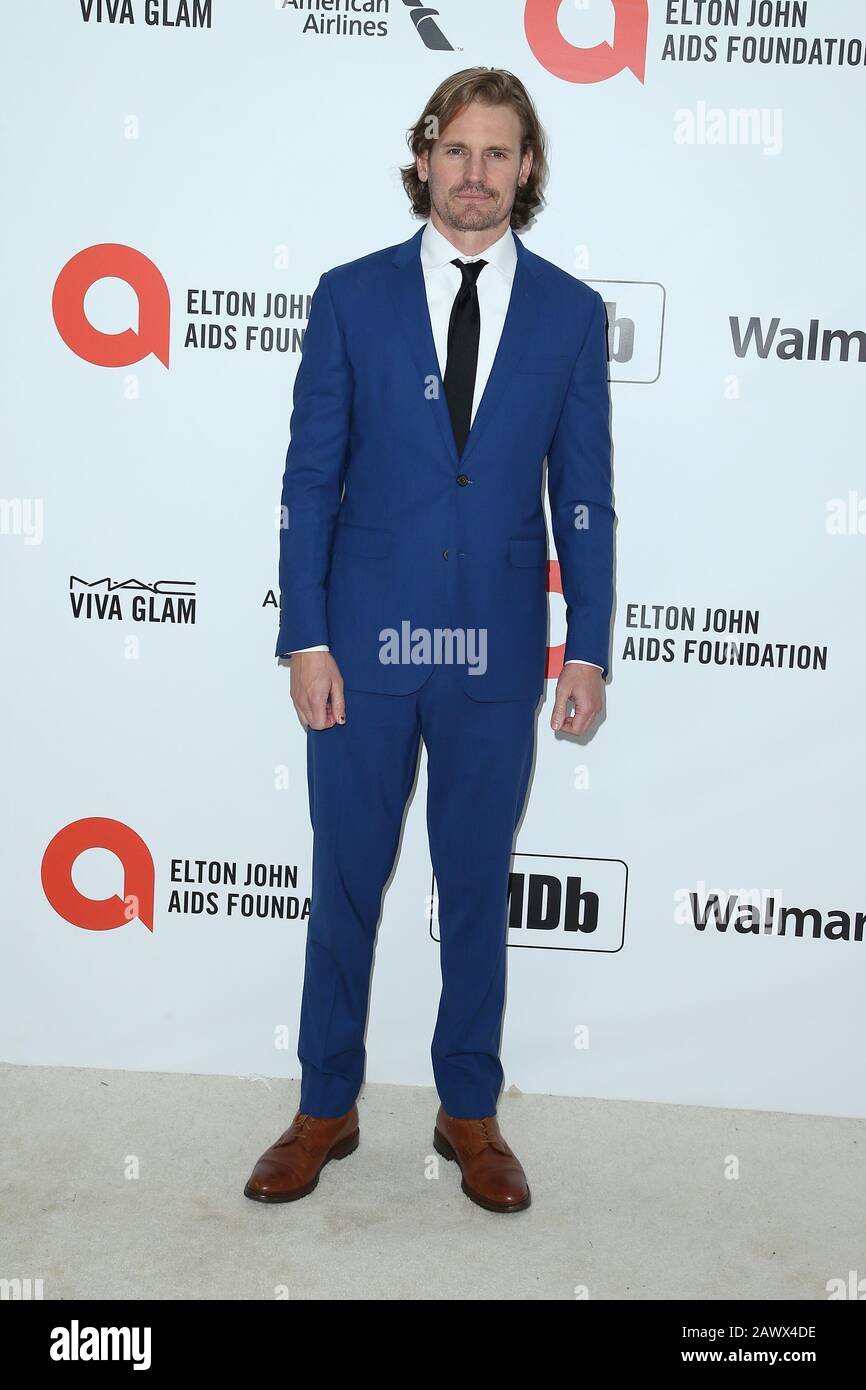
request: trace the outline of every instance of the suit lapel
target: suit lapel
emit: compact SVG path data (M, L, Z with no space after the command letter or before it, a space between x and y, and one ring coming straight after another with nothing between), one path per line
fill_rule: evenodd
M540 296L536 293L535 278L540 265L516 235L517 259L509 303L496 353L484 391L478 405L460 462L465 464L496 412L504 391L511 380L517 363L523 353L526 342L540 313Z
M451 463L463 466L491 420L540 311L538 294L532 293L540 265L516 235L517 260L509 303L494 361L473 421L462 456L458 455L437 357L420 257L423 226L411 238L397 247L392 259L394 270L388 277L392 301L410 353L424 383L435 380L438 389L430 404Z
M431 382L435 387L436 395L430 397L430 406L452 463L458 464L458 455L443 385L441 381L420 256L420 247L424 225L410 239L396 248L392 261L395 268L387 278L396 313L424 390L429 392Z

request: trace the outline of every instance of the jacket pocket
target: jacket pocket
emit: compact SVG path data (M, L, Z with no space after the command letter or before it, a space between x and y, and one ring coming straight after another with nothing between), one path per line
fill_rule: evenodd
M508 542L508 557L511 564L521 567L528 567L544 565L547 561L547 541L545 536L522 538L511 537Z
M352 555L372 557L384 556L390 552L393 546L394 536L392 531L382 528L372 528L338 520L335 528L334 541L334 551Z

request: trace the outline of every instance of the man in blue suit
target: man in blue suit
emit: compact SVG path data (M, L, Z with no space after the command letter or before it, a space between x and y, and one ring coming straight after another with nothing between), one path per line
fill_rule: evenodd
M258 1201L291 1201L313 1191L325 1162L351 1154L358 1142L357 1095L363 1079L369 985L382 892L393 865L422 737L428 757L427 825L438 890L442 989L432 1046L433 1071L441 1103L434 1127L434 1147L461 1167L463 1192L491 1212L519 1212L531 1203L525 1172L499 1130L495 1112L503 1078L499 1052L505 995L507 890L513 838L525 801L531 767L536 710L545 682L548 553L542 499L544 465L566 610L567 636L551 721L553 731L583 734L599 715L608 663L613 579L613 530L605 310L598 293L532 252L516 236L542 204L547 169L544 133L524 85L502 70L478 68L456 73L438 87L409 138L414 162L401 172L414 212L426 222L409 240L326 271L314 291L296 383L283 485L280 548L281 623L275 654L292 657L291 694L306 731L310 813L314 834L312 891L298 1051L302 1067L300 1106L290 1128L259 1158L244 1192Z

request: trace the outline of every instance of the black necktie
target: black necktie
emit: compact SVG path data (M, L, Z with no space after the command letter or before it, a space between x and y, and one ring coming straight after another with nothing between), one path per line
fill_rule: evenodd
M462 454L469 433L475 385L480 329L480 314L476 283L481 270L487 262L480 259L470 263L455 258L451 263L461 269L462 283L454 300L449 321L444 388L458 454Z

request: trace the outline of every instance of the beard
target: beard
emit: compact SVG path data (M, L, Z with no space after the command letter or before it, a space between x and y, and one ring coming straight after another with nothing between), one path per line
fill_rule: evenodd
M482 188L474 191L485 192L488 196L484 202L469 202L461 200L457 195L461 190L450 191L444 196L431 192L431 203L444 224L456 230L485 230L495 226L511 213L514 200L514 195L506 202L500 194L488 188Z

